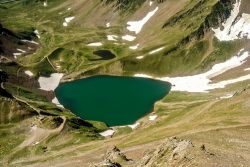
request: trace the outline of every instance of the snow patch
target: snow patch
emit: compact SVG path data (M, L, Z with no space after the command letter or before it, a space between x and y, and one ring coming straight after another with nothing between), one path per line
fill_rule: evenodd
M104 45L100 42L93 42L95 43L91 43L87 44L87 46L96 47Z
M21 49L18 49L17 47L17 51L24 53L25 53L27 52Z
M68 23L72 21L75 17L73 16L71 17L64 18L66 19L64 20Z
M110 129L108 130L107 130L98 134L102 135L100 136L106 137L111 136L116 132L114 130Z
M157 119L156 118L159 116L155 115L151 115L150 117L149 115L149 121L153 121Z
M106 23L106 27L108 28L112 25L110 23Z
M133 129L137 128L140 124L141 123L134 123L136 124L128 125L128 128L129 126L132 130Z
M44 1L43 6L45 7L49 6L48 5L47 1Z
M130 45L129 49L134 50L138 49L139 45L140 44L135 44L137 45L131 46Z
M245 71L250 71L250 68L246 68L246 69L243 70Z
M223 88L228 85L231 84L243 81L250 79L250 74L248 75L242 76L238 78L229 80L222 81L217 83L211 83L211 78L219 75L231 69L239 66L242 65L249 56L249 52L244 52L240 51L239 54L226 61L225 62L214 65L211 70L201 74L190 76L179 77L175 77L171 78L169 77L155 78L157 79L170 82L172 85L172 91L177 91L198 92L207 92L210 90L219 88ZM136 74L137 77L153 78L154 77L144 74Z
M40 39L39 31L36 29L34 32L39 39Z
M64 108L64 106L60 104L59 99L58 101L57 97L54 97L54 99L52 99L52 103L56 104L58 107Z
M66 27L69 25L65 22L63 22L63 26Z
M141 31L143 27L149 20L158 10L160 8L156 7L153 11L149 12L142 20L136 21L131 21L127 22L127 26L128 24L127 28L128 30L136 33L137 34Z
M137 56L136 59L140 59L139 60L144 58L144 56Z
M26 40L24 39L20 41L25 42L27 42L38 45L40 43L38 43L34 41Z
M165 48L166 47L160 47L160 48L153 50L149 52L150 55L155 53L159 52Z
M118 36L114 35L107 35L107 39L110 41L117 41Z
M233 94L228 94L224 96L219 97L221 98L219 99L228 99L233 97Z
M54 91L58 86L62 77L63 77L63 74L61 73L54 73L49 76L51 77L39 77L38 81L40 86L40 89L47 91Z
M154 1L150 1L149 4L149 6L152 6L153 2Z
M121 37L123 38L121 39L129 41L133 41L137 38L135 36L129 35L125 35Z
M16 57L22 55L22 53L14 53L12 54Z
M225 29L221 30L220 27L216 29L212 29L214 32L216 37L221 41L229 41L239 39L246 38L250 39L250 14L245 14L244 12L240 18L241 19L237 19L238 16L240 11L241 1L242 0L238 0L234 5L234 8L231 13L230 17L226 20L226 22L222 24L224 28Z
M26 73L25 74L31 77L35 75L30 71L28 70L24 72Z
M72 9L70 7L66 9L68 10L68 11Z
M69 23L74 19L76 18L73 16L65 18L65 21L63 22L63 26L67 27L68 26L68 22Z

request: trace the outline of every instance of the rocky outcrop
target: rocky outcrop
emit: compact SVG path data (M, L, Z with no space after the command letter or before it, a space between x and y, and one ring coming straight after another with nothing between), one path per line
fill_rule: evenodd
M139 165L141 167L156 167L169 166L173 167L186 166L202 166L203 163L209 164L208 158L209 159L214 158L215 156L216 155L207 151L204 145L200 147L196 147L190 140L184 140L173 137L173 138L168 139L164 142L158 147L147 152L142 160Z
M5 28L0 22L0 56L11 57L12 57L14 53L18 53L21 52L16 49L24 50L20 53L25 54L27 54L34 53L37 49L40 46L37 44L34 43L36 42L27 42L36 38L35 32L34 34L32 27L29 31L19 32L17 33L12 31L12 30Z
M224 0L220 0L211 7L211 11L209 13L200 24L198 23L196 29L194 26L194 29L190 34L185 37L173 48L166 52L166 55L191 41L194 38L198 39L202 39L205 33L211 30L212 27L217 27L221 25L230 15L231 12L233 8L233 4L237 1L235 0L227 0L229 1ZM198 2L192 7L187 10L182 11L168 20L163 26L162 28L166 28L166 27L175 25L177 22L181 22L181 20L187 18L189 19L196 15L201 13L202 10L207 10L207 4L205 3L209 2L205 0L201 0ZM182 25L184 28L188 29L194 25L190 20L188 24Z
M104 161L98 164L94 165L94 167L118 167L122 166L129 167L169 167L192 166L209 166L213 165L216 161L217 156L213 153L209 152L206 148L204 144L199 147L195 146L190 140L185 140L176 138L176 137L166 139L161 145L155 147L151 147L148 151L146 151L141 159L133 161L133 160L127 158L125 154L123 153L116 147L106 153L104 157Z
M133 166L134 164L133 160L127 158L125 154L121 152L121 150L116 147L113 148L105 154L104 159L104 161L98 164L94 165L94 167L114 167L129 166Z

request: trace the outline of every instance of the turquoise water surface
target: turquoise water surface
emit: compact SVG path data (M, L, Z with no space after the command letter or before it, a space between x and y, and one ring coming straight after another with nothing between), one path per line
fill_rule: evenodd
M109 126L113 126L133 124L135 121L144 116L153 110L154 103L168 94L171 88L170 83L151 79L134 77L104 76L94 76L70 82L60 84L58 88L55 91L57 97L60 103L66 108L70 110L75 114L85 120L92 120L104 122Z

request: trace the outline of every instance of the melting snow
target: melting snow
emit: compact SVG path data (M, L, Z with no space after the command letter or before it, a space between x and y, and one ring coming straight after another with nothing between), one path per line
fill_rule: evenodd
M123 38L121 39L129 41L133 41L137 38L134 36L130 35L126 35L121 37Z
M170 77L156 78L157 79L170 82L173 85L172 88L173 91L177 91L198 92L207 92L210 90L218 88L223 88L228 85L231 84L250 79L250 74L248 75L242 76L238 78L229 80L222 81L217 83L211 83L211 78L219 75L231 69L239 66L243 64L249 56L249 52L240 52L239 54L226 61L225 62L214 65L211 70L201 74L190 76L180 77L168 78ZM152 78L154 77L148 75L142 74L137 74L134 76L141 77L145 77Z
M100 42L96 42L94 43L90 43L86 46L92 46L90 47L94 46L93 47L97 46L101 46L104 45Z
M68 26L68 22L69 23L74 19L76 18L73 16L72 17L68 17L64 19L66 20L63 22L63 26L66 26L64 27Z
M165 48L166 47L163 47L159 48L149 52L150 55L155 53L159 52Z
M109 28L111 24L110 23L106 23L106 27Z
M108 130L107 130L103 132L99 133L100 135L106 137L111 136L116 132L114 130L110 129Z
M136 21L131 21L127 22L127 26L128 24L127 29L130 31L132 31L136 33L137 34L140 32L144 25L145 24L146 24L153 15L158 11L158 7L156 7L153 11L149 12L142 20Z
M40 86L40 89L47 91L54 91L58 86L62 77L63 77L63 74L61 73L54 73L49 76L51 77L39 77L38 81Z
M238 39L246 38L250 39L250 15L248 14L243 13L239 20L237 18L240 12L241 0L240 0L235 3L234 8L231 13L231 16L227 19L225 23L223 23L223 28L225 29L221 30L220 28L214 29L212 30L215 32L215 36L221 41L228 41Z
M118 36L114 35L107 35L107 39L111 41L117 41Z

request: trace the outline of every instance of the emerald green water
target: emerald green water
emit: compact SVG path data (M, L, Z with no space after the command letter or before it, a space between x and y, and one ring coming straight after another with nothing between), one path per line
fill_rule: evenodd
M143 78L131 77L105 76L94 76L92 77L86 78L66 83L62 83L55 91L57 97L60 103L66 108L71 110L75 114L85 120L93 120L105 122L109 126L113 126L133 124L137 120L152 111L155 102L160 99L167 95L171 88L170 84L166 82Z

